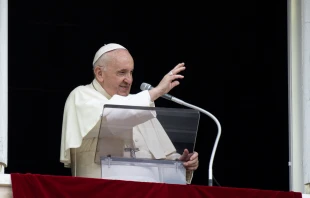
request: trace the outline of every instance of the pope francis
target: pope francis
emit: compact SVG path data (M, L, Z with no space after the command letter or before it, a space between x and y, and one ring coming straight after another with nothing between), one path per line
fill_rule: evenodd
M156 87L150 90L142 91L136 94L130 94L131 87L133 80L132 75L134 68L134 61L128 50L124 47L115 43L111 43L103 46L96 52L93 62L94 79L90 84L77 87L71 92L66 100L63 117L60 157L60 162L64 163L65 167L71 168L73 176L97 178L101 178L101 165L94 162L98 140L99 129L104 122L106 126L110 124L123 122L132 123L132 127L130 130L110 131L110 135L105 138L102 143L105 147L106 153L114 155L126 155L114 148L121 146L126 147L134 147L140 149L134 154L139 158L162 159L178 159L182 161L186 170L186 182L190 184L193 176L193 171L198 168L198 152L189 153L186 148L182 155L178 154L171 141L155 116L151 113L139 113L134 111L124 110L123 112L117 111L106 112L103 123L101 119L104 105L110 104L140 106L151 107L155 106L154 101L174 88L184 76L178 73L186 69L184 63L177 64L174 68L165 75Z

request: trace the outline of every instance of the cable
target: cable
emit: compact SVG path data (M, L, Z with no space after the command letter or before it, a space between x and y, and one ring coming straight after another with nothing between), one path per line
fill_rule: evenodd
M217 181L214 176L213 174L213 178L216 183L220 188L221 186Z

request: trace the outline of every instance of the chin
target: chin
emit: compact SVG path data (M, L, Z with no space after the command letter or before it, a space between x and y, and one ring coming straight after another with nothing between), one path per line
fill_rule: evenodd
M124 96L128 96L130 94L128 93L119 93L119 95Z

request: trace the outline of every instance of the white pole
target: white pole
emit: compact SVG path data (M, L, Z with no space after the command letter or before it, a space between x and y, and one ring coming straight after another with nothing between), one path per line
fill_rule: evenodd
M208 116L212 119L213 119L217 126L218 130L217 136L214 144L210 159L208 173L208 184L209 186L213 186L213 163L215 154L217 149L218 143L220 139L221 133L222 131L220 123L216 117L209 112L196 106L192 105L181 100L173 97L172 96L171 100L179 104L186 106L190 108L195 109L203 113Z
M303 149L302 143L303 135L302 128L303 124L302 109L302 77L301 73L302 47L301 41L302 37L301 28L301 0L289 0L287 8L288 12L288 64L289 72L288 70L289 78L289 152L290 190L297 192L304 192L303 183L302 149Z
M302 78L303 80L301 96L303 101L303 158L303 182L305 185L305 193L310 194L310 0L302 0L302 30Z
M8 137L7 139L8 133L8 0L0 0L0 163L1 169L0 173L4 174L4 169L7 165L7 147Z

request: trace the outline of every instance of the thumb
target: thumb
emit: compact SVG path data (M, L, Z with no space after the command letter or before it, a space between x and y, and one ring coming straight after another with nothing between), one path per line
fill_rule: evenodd
M184 149L184 151L182 155L183 156L180 156L179 160L184 161L187 159L189 153L188 149Z

